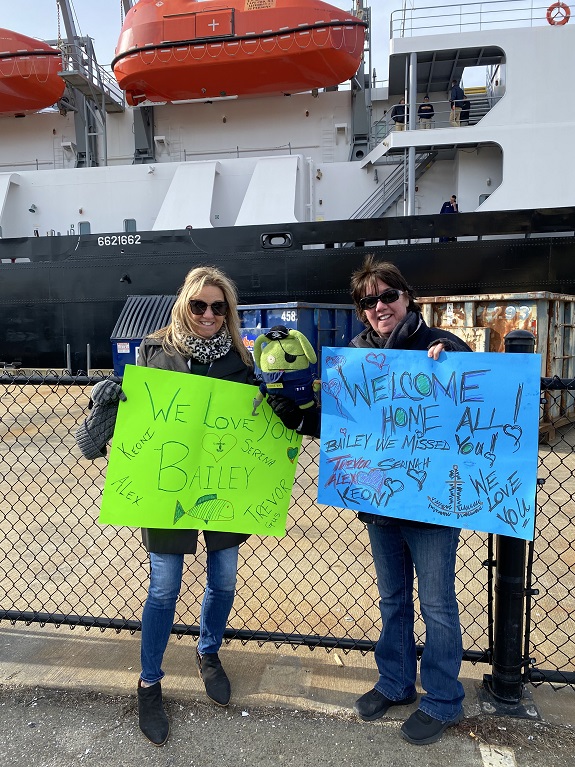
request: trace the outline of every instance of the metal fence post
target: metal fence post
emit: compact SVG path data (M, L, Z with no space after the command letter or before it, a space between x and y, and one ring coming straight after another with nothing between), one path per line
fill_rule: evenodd
M492 675L485 678L486 686L496 699L506 704L517 705L522 699L524 674L523 639L525 591L526 573L526 544L524 540L498 534L496 544L496 567L494 597L494 637ZM505 336L505 353L533 353L535 349L535 336L528 331L514 330Z

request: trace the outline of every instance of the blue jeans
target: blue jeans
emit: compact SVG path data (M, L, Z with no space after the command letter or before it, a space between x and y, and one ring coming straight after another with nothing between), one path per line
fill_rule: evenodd
M375 688L391 700L400 700L415 693L416 669L416 651L414 635L414 566L418 579L418 593L422 615L426 629L425 644L420 666L421 684L426 693L421 697L419 708L430 716L444 722L452 719L461 711L464 691L458 679L462 656L462 642L458 608L455 591L455 561L460 529L432 525L416 526L382 517L376 524L367 524L377 577L382 623L382 631L376 646L375 659L380 676Z
M181 588L184 554L162 554L150 553L151 574L148 595L142 615L141 650L142 680L151 685L165 677L161 665L174 621L176 602ZM207 582L200 613L200 633L198 648L199 654L217 653L221 646L223 635L234 600L239 546L207 553Z

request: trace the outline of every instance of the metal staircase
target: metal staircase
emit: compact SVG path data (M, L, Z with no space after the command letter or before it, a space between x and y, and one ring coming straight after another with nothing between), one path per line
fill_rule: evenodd
M108 113L114 113L123 112L125 108L125 98L114 77L107 72L96 61L91 39L87 38L77 38L75 42L61 45L63 53L63 70L59 73L66 83L81 93L99 108Z
M492 105L488 96L484 93L479 93L477 94L471 94L467 97L470 103L469 124L470 126L478 123L491 109Z
M63 67L60 76L68 86L59 104L60 111L64 113L71 109L74 113L75 131L75 142L66 142L75 159L75 167L94 167L102 164L107 166L107 127L106 122L107 112L123 112L125 108L124 94L111 74L98 65L91 38L79 36L77 32L71 0L57 0L58 10L58 40L55 44L62 50ZM60 11L66 31L65 43L60 38ZM61 160L57 157L57 162L64 161L64 154ZM125 0L126 5L131 0Z
M406 172L405 162L401 162L384 181L350 217L352 219L361 219L382 217L385 213L398 199L404 192ZM438 153L434 150L427 150L416 153L415 180L419 179L434 163Z

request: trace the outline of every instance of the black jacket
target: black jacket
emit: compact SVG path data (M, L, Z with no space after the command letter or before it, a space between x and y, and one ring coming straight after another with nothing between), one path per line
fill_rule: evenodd
M458 213L458 205L456 202L455 204L448 200L443 203L440 212L442 214L451 214Z
M142 529L142 540L147 550L156 553L173 553L178 554L195 553L197 547L198 531L189 529L178 530L157 529ZM169 356L163 349L159 340L147 338L143 341L139 351L138 365L154 368L186 373L190 373L186 358L178 353ZM207 376L235 382L250 384L255 383L253 370L245 364L235 350L230 350L226 355L210 364ZM250 536L245 534L210 531L204 531L204 538L208 552L237 546Z
M458 85L453 85L450 92L451 106L461 108L463 101L465 98L465 94L462 88Z
M406 117L409 118L409 113L408 109L405 104L397 104L392 108L391 115L391 119L397 123L404 124L406 120Z
M425 102L420 104L418 108L418 117L424 119L430 119L434 117L434 109L433 105L429 102Z
M410 350L426 350L435 343L442 342L446 351L471 351L470 347L456 335L440 328L430 328L421 317L416 329L408 335L403 334L401 341L391 348ZM431 524L412 520L398 519L365 512L358 512L358 518L365 523L383 526L397 524L406 526L427 528ZM387 339L381 338L370 327L365 329L352 340L349 345L356 348L386 348ZM408 318L413 317L412 313L408 313Z

